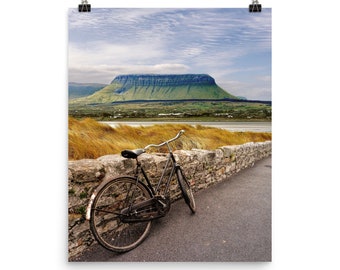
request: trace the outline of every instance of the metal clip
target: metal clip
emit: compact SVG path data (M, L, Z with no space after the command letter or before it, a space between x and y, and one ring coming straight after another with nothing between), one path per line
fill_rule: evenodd
M91 6L92 5L88 4L87 0L82 0L81 2L83 3L79 4L78 9L79 12L90 12L91 10Z
M261 12L262 8L261 4L259 4L258 0L252 0L252 4L249 5L249 12Z

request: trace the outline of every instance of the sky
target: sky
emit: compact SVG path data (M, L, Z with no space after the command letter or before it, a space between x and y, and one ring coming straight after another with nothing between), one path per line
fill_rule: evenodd
M220 8L216 9L208 8L180 9L160 8L138 8L116 9L93 8L90 13L79 13L77 9L69 9L68 65L68 78L70 82L109 84L117 75L128 74L186 74L191 73L208 74L214 78L217 84L231 94L257 100L271 100L272 57L272 18L271 9L262 9L262 13L249 13L247 8Z

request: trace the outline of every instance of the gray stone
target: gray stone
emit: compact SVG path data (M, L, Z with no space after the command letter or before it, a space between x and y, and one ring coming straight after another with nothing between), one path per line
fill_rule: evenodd
M103 177L123 174L133 175L136 164L135 160L122 158L120 155L107 155L94 160L87 159L76 161L69 161L68 167L68 179L69 199L68 203L69 219L69 258L73 257L81 253L95 242L89 228L89 222L85 220L84 216L86 207L93 190L99 185ZM243 169L253 165L258 160L270 155L271 153L271 142L252 143L248 143L241 145L221 147L213 151L197 149L190 150L178 150L174 152L175 158L182 167L185 175L191 183L193 191L204 189L216 183L224 180ZM167 158L165 154L142 154L139 159L154 184L161 175L166 163ZM172 200L178 199L183 196L175 180L171 182L170 191Z

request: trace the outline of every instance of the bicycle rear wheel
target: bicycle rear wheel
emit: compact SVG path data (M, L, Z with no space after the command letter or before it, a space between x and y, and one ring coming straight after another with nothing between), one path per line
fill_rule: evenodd
M189 207L192 213L195 213L196 211L196 206L193 194L189 183L185 177L180 167L179 167L176 172L180 188L182 192L184 199L186 203Z
M148 235L151 227L151 221L128 223L123 223L120 218L122 209L126 209L132 203L138 203L150 199L151 197L150 191L141 183L136 184L137 180L131 177L120 177L108 182L98 193L94 201L91 211L90 227L92 232L96 239L101 245L109 250L117 252L126 252L138 246Z

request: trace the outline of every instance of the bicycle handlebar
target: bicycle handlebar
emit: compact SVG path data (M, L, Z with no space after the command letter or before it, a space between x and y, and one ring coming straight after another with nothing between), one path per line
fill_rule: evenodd
M151 147L160 147L169 143L177 139L185 132L184 130L180 130L177 135L173 138L169 140L157 145L158 144L152 144L148 145L143 149L146 150Z

